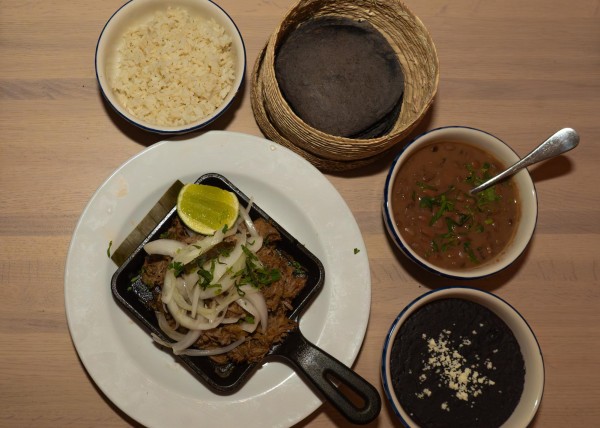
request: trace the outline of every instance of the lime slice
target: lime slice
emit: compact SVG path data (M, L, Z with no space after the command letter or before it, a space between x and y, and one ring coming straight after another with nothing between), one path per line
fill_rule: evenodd
M177 202L177 211L179 216L186 226L196 232L206 235L211 235L227 226L227 228L231 228L237 219L239 211L239 201L234 193L213 186L193 183L188 183L179 191Z

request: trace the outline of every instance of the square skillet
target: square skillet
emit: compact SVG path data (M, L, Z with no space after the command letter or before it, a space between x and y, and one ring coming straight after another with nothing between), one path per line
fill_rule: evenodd
M167 342L173 341L160 330L154 311L146 304L153 296L138 277L146 255L142 247L148 242L157 239L166 231L177 213L175 206L118 269L112 277L112 292L117 301L148 331L154 333ZM324 269L322 264L317 258L259 207L253 203L250 213L252 220L262 217L276 228L282 237L276 247L289 255L306 270L307 282L305 286L292 302L294 310L287 316L297 322L300 315L313 300L323 287L324 281ZM251 374L260 364L250 363L218 365L211 358L180 355L175 357L179 360L213 391L219 393L234 393L244 384ZM201 176L196 182L221 188L235 193L244 209L248 204L250 199L222 175L212 173ZM272 346L269 354L274 351Z
M336 409L351 422L358 424L367 424L377 417L381 408L381 400L377 389L356 373L339 361L307 340L296 325L283 339L280 343L273 344L264 359L278 359L290 365L307 383L319 395L333 404ZM172 219L177 215L175 207L167 214L112 276L112 291L115 298L145 329L156 334L165 341L171 341L161 331L154 313L146 304L153 296L138 277L145 258L143 247L146 243L158 237L167 230ZM294 309L287 317L298 322L300 316L323 287L325 274L323 265L317 258L259 207L253 203L249 216L254 220L261 217L272 224L279 232L283 238L276 244L278 248L288 254L306 270L307 283L292 303ZM250 376L262 363L247 364L249 363L218 365L209 358L178 355L178 359L207 386L215 393L230 394L240 389ZM249 198L225 178L217 174L212 173L201 176L196 182L211 185L234 192L245 208L249 202Z

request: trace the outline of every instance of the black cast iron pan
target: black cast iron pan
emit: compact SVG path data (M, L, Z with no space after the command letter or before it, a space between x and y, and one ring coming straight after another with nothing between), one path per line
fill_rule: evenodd
M380 396L375 388L364 379L339 361L307 340L302 334L299 328L294 328L282 342L271 347L263 362L270 360L281 360L292 366L315 391L331 403L350 421L357 424L366 424L378 416L381 406ZM147 330L154 333L167 342L171 340L161 332L153 310L148 307L147 302L152 298L151 294L138 278L145 256L143 246L148 242L157 238L168 229L170 222L177 214L174 207L158 224L135 250L121 265L112 277L112 293L116 300ZM325 275L323 265L317 258L259 207L254 203L249 214L253 220L261 217L273 224L281 234L282 239L278 245L280 249L291 256L306 269L307 276L307 284L293 302L293 310L288 317L297 321L323 287ZM213 392L220 394L230 394L240 389L251 375L261 364L234 364L220 365L205 357L175 356ZM244 207L248 204L249 198L223 176L216 174L205 174L195 182L215 186L234 192Z

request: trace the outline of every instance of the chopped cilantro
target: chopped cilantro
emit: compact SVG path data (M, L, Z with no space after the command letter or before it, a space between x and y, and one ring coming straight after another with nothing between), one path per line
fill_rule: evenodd
M212 259L210 265L210 270L204 269L201 265L197 272L199 276L197 283L204 291L210 286L212 281L214 277L215 264L215 259Z
M304 267L298 262L294 260L295 261L290 262L290 265L294 268L293 273L294 276L302 276L306 274L306 271Z
M280 269L274 269L263 266L257 256L249 250L246 246L242 245L242 249L246 256L246 263L244 269L236 274L239 278L236 285L238 289L243 285L248 284L256 288L267 286L279 280L282 275Z
M185 267L183 263L179 262L172 262L168 265L168 269L170 269L174 271L174 275L177 277L181 275L183 272Z
M416 182L418 183L416 183L419 188L425 190L431 190L435 191L439 190L435 187L419 181Z
M478 265L479 261L472 250L470 242L465 242L463 246L463 248L467 254L471 262L472 262Z

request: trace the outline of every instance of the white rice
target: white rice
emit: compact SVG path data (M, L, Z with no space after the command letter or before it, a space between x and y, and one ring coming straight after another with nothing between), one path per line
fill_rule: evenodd
M157 11L147 23L127 31L118 50L119 58L115 77L111 83L119 100L132 115L153 125L170 126L185 125L211 115L222 103L231 90L235 77L231 37L212 19L208 20L191 14L186 9L169 7L166 11Z

